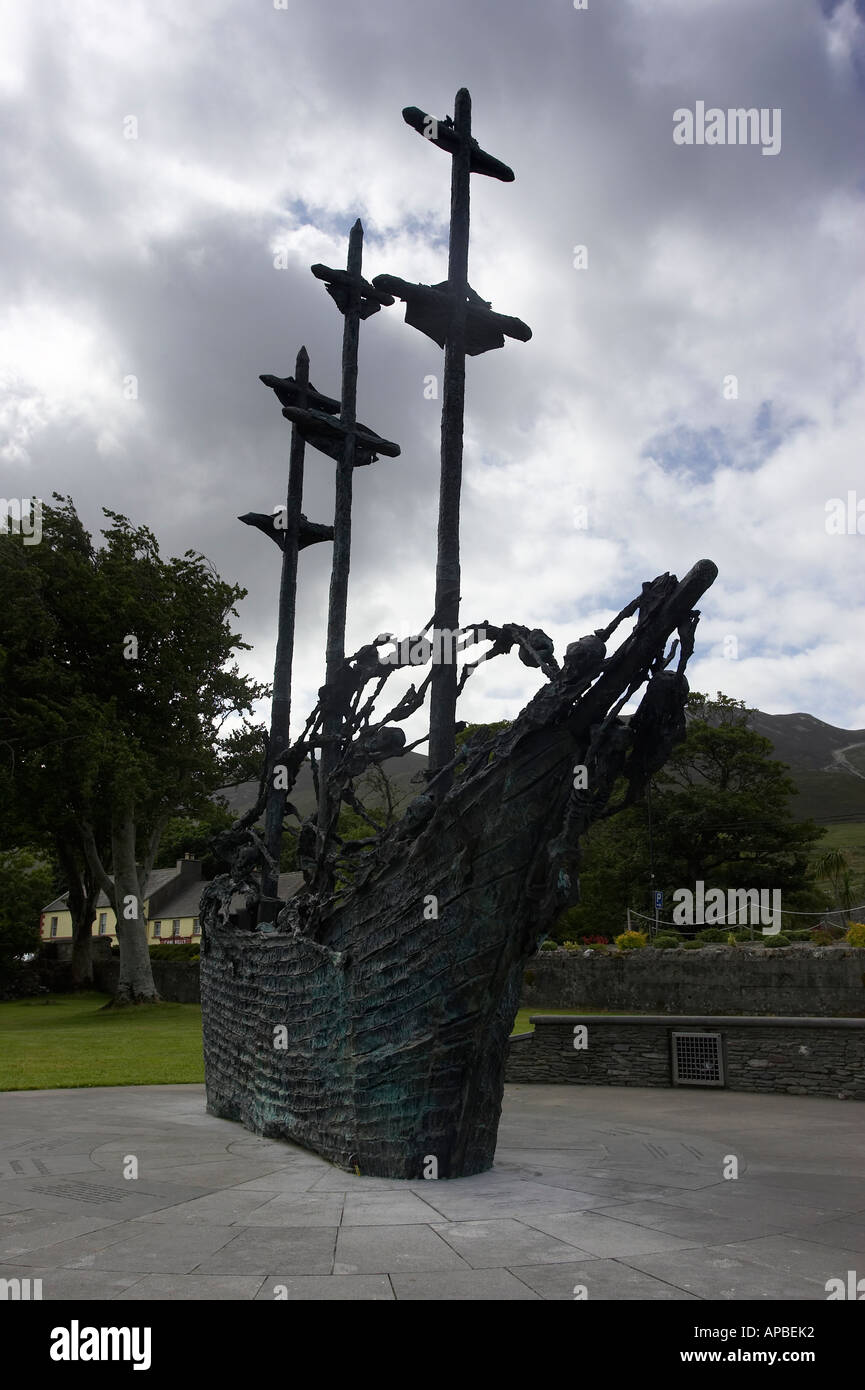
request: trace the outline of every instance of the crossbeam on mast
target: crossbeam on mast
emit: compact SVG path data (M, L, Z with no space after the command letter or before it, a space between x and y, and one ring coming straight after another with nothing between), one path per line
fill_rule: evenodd
M380 454L396 458L400 448L356 421L359 330L360 321L394 302L391 296L368 283L362 276L363 227L359 218L350 231L346 270L333 270L320 264L312 267L313 274L323 282L344 318L340 415L338 422L323 414L288 405L283 411L318 449L337 459L334 518L334 547L328 611L325 684L320 693L322 705L322 743L318 774L319 786L317 818L318 866L315 888L328 892L332 886L332 873L327 858L327 846L340 807L335 801L331 780L339 759L344 716L338 700L339 678L345 665L345 635L351 548L351 520L354 467L374 461Z
M494 313L468 284L471 173L480 173L509 183L515 178L511 168L480 148L471 131L472 106L469 91L463 87L456 94L453 119L438 120L416 106L403 108L403 120L429 142L452 157L448 281L435 286L411 285L392 276L377 276L372 285L384 293L394 293L406 301L406 321L445 348L441 435L441 456L434 626L439 635L437 649L453 654L451 634L458 632L461 577L459 523L462 470L465 388L465 357L503 346L505 335L527 342L532 332L521 320ZM441 800L453 780L452 771L445 770L454 759L458 682L454 660L436 662L431 673L431 690L428 776L435 781L433 794Z
M290 744L291 687L295 626L298 554L300 549L320 541L333 539L333 528L306 521L301 511L304 474L305 441L301 431L292 427L286 504L282 517L249 513L239 519L257 526L280 544L282 555L274 678L267 764L268 789L265 811L265 843L271 863L263 866L258 921L262 927L270 927L278 909L278 873L287 796L286 784L277 774L278 761ZM289 378L292 397L304 406L311 394L324 403L330 399L318 395L309 383L309 356L303 345L297 354L294 378ZM284 393L288 387L285 380L262 377L264 383Z

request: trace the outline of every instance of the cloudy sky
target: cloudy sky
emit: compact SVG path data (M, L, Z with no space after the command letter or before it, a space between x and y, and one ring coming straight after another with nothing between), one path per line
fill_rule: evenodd
M290 429L258 373L290 374L300 343L307 344L315 386L338 397L342 319L308 265L344 265L348 228L359 214L365 227L364 271L430 282L445 279L450 160L403 124L402 106L448 115L458 86L470 87L478 142L516 171L513 185L473 176L470 281L485 300L532 325L533 339L469 360L462 526L464 620L516 621L544 628L561 646L605 622L654 575L712 557L721 573L705 599L690 682L778 714L803 710L850 729L865 726L865 534L863 447L865 3L859 0L593 0L581 11L569 0L330 0L317 6L269 0L44 0L1 4L2 228L0 331L0 490L5 498L71 493L88 527L98 532L104 505L154 529L166 555L196 548L249 593L241 606L245 669L270 679L279 552L235 517L283 501ZM433 611L440 401L425 398L424 378L441 372L442 352L407 325L399 304L362 325L358 415L403 452L356 474L348 650L384 629L408 632ZM321 682L330 546L301 556L294 712L303 715ZM704 107L780 110L781 147L674 143L674 111ZM512 717L539 680L511 657L478 671L460 707L463 719ZM314 520L332 519L334 464L308 449L304 510ZM854 492L852 533L827 532L827 503Z

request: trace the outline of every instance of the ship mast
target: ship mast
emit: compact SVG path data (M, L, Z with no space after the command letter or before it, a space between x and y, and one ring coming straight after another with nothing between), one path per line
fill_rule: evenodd
M276 509L271 517L250 513L239 519L270 534L282 550L276 650L267 767L267 797L265 813L265 844L274 868L266 864L262 872L261 893L258 918L259 925L272 922L278 907L278 875L287 793L285 770L279 762L290 744L291 687L296 607L298 552L309 545L334 538L333 528L308 522L301 512L304 477L305 440L298 427L292 426L286 505ZM319 394L309 382L309 355L303 345L296 356L295 376L283 379L267 375L259 378L274 390L282 404L292 403L303 408L314 404L321 410L332 412L339 410L339 403Z
M338 270L319 264L311 267L313 274L323 282L344 318L342 354L341 408L338 422L312 410L290 406L282 411L315 447L337 460L333 533L334 545L328 612L325 685L321 689L322 742L318 773L317 841L319 870L318 888L328 888L333 875L326 858L326 847L339 810L330 780L339 760L345 713L339 694L339 679L345 665L345 635L351 551L351 518L353 494L353 469L374 462L380 454L397 458L400 448L356 421L359 322L394 302L393 297L362 279L363 226L358 218L350 232L346 270Z
M465 388L465 358L503 345L503 334L526 341L532 333L522 321L493 313L471 288L468 281L470 210L470 174L481 173L508 183L514 179L513 170L479 148L471 133L471 96L465 87L456 93L453 119L438 120L414 106L402 110L405 122L452 157L448 280L437 286L410 285L389 275L376 276L374 286L394 293L407 302L406 321L445 348L441 435L441 457L433 644L428 775L432 777L453 760L455 749L455 715L457 696L456 643L460 613L460 545L459 526L462 471ZM443 797L452 779L449 772L437 777L435 795Z

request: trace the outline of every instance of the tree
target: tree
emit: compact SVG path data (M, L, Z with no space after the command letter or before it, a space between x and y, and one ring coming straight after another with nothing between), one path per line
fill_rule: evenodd
M55 880L55 872L52 866L31 850L18 849L0 853L0 973L5 975L12 971L23 955L37 951L40 943L39 924L41 909L51 897Z
M171 817L166 824L162 834L159 851L155 861L155 867L170 868L186 855L203 861L203 876L207 878L219 871L211 852L213 837L230 828L235 819L224 804L210 801L196 816L182 815Z
M667 905L675 888L693 887L699 878L708 886L780 889L783 900L804 901L809 889L808 850L825 831L811 820L795 821L789 803L796 790L784 764L772 759L772 743L749 728L751 713L744 704L719 693L714 700L694 691L687 702L687 738L675 748L662 770L652 779L647 800L595 825L587 839L581 881L581 901L556 928L556 936L621 930L627 907L650 916L651 864Z
M814 877L818 880L827 881L830 885L832 906L840 910L845 923L849 923L851 911L853 906L854 889L850 863L844 851L836 847L823 851L816 859L813 867Z
M81 829L66 791L84 773L84 742L72 733L71 709L77 704L82 716L80 675L72 648L53 660L51 653L57 644L57 614L66 613L73 625L77 599L92 560L90 540L73 511L67 515L62 546L38 546L38 557L14 536L0 533L0 591L5 595L0 618L0 843L6 848L39 847L56 861L67 891L73 929L72 978L80 986L92 985L92 923L99 886L85 853ZM110 847L109 826L101 807L93 808L93 833L104 854ZM51 606L44 601L44 594L51 594Z
M43 507L43 543L25 548L14 535L0 537L0 578L13 580L20 607L11 620L0 619L0 664L4 685L0 736L11 751L15 794L44 822L50 807L61 825L75 827L70 851L83 854L87 869L114 907L120 951L119 1002L156 1000L143 916L146 885L170 817L208 813L209 795L224 781L219 732L229 716L247 713L268 689L240 675L232 653L247 646L231 628L230 618L246 591L223 582L203 556L190 550L182 558L162 559L154 533L105 508L104 544L96 549L78 517L71 499L54 495L58 505Z

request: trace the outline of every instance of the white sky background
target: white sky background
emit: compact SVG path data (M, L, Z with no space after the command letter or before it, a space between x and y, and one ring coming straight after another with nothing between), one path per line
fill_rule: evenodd
M865 500L863 362L865 334L865 5L862 0L593 0L584 12L567 0L369 0L274 8L270 0L76 0L2 4L0 238L0 493L6 497L71 493L89 530L99 531L102 505L152 527L166 556L193 547L250 592L241 607L244 670L271 679L279 566L278 549L235 517L284 501L290 427L257 374L288 375L303 341L317 388L338 397L342 319L308 265L344 265L348 228L359 214L366 229L364 271L430 282L445 279L450 160L403 124L403 105L451 115L456 88L470 87L478 142L516 170L513 185L472 176L471 284L498 311L524 318L535 336L469 361L462 523L464 620L518 621L547 630L558 649L606 621L654 575L712 557L721 575L706 597L689 675L693 689L722 690L774 714L804 710L841 727L865 727L865 535L827 535L825 503L854 489ZM402 454L356 473L348 651L385 629L408 633L433 607L440 401L424 399L424 376L441 372L442 352L405 323L399 303L362 324L358 417L402 447ZM322 682L330 545L301 555L293 712L299 723ZM708 106L782 108L782 149L674 145L673 110ZM540 680L512 656L483 667L468 683L460 718L511 718ZM332 520L333 464L308 448L304 510L312 520ZM723 399L724 376L738 376L739 399ZM588 246L588 269L573 269L574 245ZM139 400L124 399L123 377L138 377ZM728 635L738 639L738 660L723 657ZM127 116L137 117L138 139L123 138ZM588 507L588 529L573 524L579 504Z

